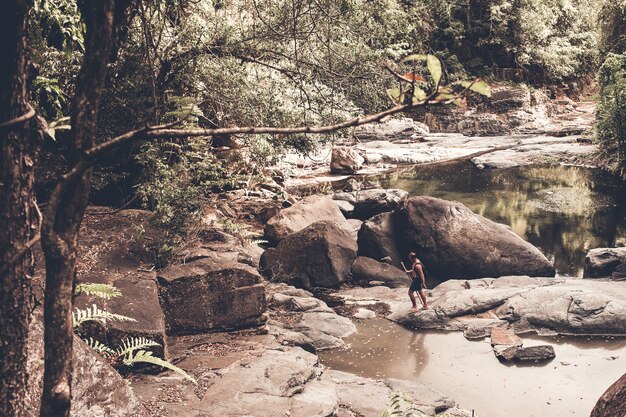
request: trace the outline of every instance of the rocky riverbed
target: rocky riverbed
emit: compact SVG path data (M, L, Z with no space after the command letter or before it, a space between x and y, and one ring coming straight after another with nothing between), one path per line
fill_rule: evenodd
M409 197L407 190L378 188L363 181L344 181L344 188L326 196L314 195L304 198L284 193L292 187L345 178L344 174L328 176L327 171L363 174L387 171L399 165L444 161L473 155L472 163L483 169L550 161L581 164L595 148L581 135L591 110L588 106L571 107L570 116L552 124L543 121L544 112L526 107L526 96L520 101L503 94L498 100L492 117L467 116L470 123L450 122L445 130L457 133L428 133L437 123L430 117L428 126L414 120L392 120L354 132L360 143L328 154L330 159L317 166L288 155L284 163L299 171L290 180L264 184L254 192L236 191L216 196L214 205L206 208L199 230L180 249L173 264L159 271L150 266L144 244L151 232L141 236L131 231L148 224L150 212L90 208L81 237L81 281L115 284L124 296L104 302L103 308L134 317L137 321L88 325L80 333L111 345L128 336L148 337L160 343L153 353L165 357L197 379L195 385L174 373L130 373L124 370L132 391L119 379L111 378L104 416L120 402L118 415L179 416L326 416L359 417L380 416L393 393L407 392L415 408L425 415L471 416L472 400L459 405L455 393L466 399L454 384L430 384L405 373L363 373L354 368L330 369L320 362L320 353L351 344L364 323L388 320L402 325L416 335L425 330L455 331L471 340L488 340L492 363L528 363L537 366L558 358L559 349L530 342L527 335L626 336L626 284L620 281L626 262L621 250L601 248L589 255L586 270L595 280L570 280L555 278L554 260L514 233L510 227L484 218L459 203L421 196ZM409 283L399 263L411 249L428 264L431 310L410 311L406 289ZM73 403L78 415L91 416L102 393L92 379L79 372L76 379L84 394ZM106 363L87 353L79 340L76 361L79 371L93 365L112 372ZM610 391L603 409L613 409L619 401ZM77 307L89 306L95 299L82 295L76 298ZM519 103L529 115L514 114ZM261 237L270 242L262 246L253 239ZM598 412L594 417L615 417Z

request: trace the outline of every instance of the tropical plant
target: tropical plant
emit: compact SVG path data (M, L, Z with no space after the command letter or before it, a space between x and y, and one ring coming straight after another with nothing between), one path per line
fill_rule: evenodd
M192 382L197 383L195 379L183 370L166 360L156 357L149 348L162 346L158 343L145 337L129 337L121 341L116 348L112 348L102 342L91 337L83 338L86 344L106 359L114 366L118 368L146 364L159 366L171 370ZM123 315L113 314L99 308L94 303L91 308L81 309L76 308L74 312L74 330L79 332L81 326L89 321L97 321L103 323L107 321L137 321L134 319ZM108 300L122 295L118 288L108 284L92 283L81 283L76 286L75 294L84 294L94 296Z

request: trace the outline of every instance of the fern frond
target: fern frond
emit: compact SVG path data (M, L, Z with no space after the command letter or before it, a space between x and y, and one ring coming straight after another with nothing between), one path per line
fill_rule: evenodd
M135 351L137 352L127 354L123 359L123 364L127 366L131 366L138 363L147 363L157 365L167 369L171 370L189 380L195 384L197 384L196 380L186 372L182 369L161 358L155 357L151 351L141 350Z
M105 299L109 299L121 296L122 294L117 288L112 285L107 284L95 283L83 283L77 285L75 289L75 294L77 295L83 293L87 295L90 295Z
M83 309L85 310L76 309L73 314L74 328L78 328L84 323L88 321L98 321L102 322L109 321L120 321L135 322L136 320L130 317L117 314L110 313L99 308L94 304L93 304L91 308Z
M116 356L120 357L125 356L135 351L149 347L157 346L161 346L159 343L144 337L131 337L124 339L115 351Z
M115 351L106 345L101 342L90 337L91 338L83 339L88 346L103 356L107 357L111 357L116 355Z

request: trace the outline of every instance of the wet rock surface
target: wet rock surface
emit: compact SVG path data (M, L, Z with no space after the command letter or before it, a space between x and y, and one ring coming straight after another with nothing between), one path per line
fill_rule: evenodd
M275 249L269 249L262 255L260 267L264 274L271 279L283 282L289 282L299 287L305 288L318 287L335 287L349 278L351 265L356 257L357 244L350 232L343 228L345 220L341 224L331 221L323 221L315 223L302 230L283 239Z
M474 213L462 204L429 197L412 197L404 202L393 214L394 228L397 232L402 247L412 248L428 267L431 274L441 279L493 277L509 275L551 276L555 274L554 266L536 247L523 240L508 228Z

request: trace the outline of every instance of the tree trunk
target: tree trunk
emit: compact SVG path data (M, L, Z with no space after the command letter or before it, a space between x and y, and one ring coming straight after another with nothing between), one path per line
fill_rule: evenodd
M42 417L68 417L71 403L73 329L72 310L72 295L74 279L76 274L76 256L78 235L88 201L91 185L91 162L85 158L84 151L95 145L95 139L100 98L103 88L112 45L115 0L79 1L82 15L86 25L85 55L77 80L72 112L72 154L69 159L75 165L71 172L61 178L50 199L42 227L42 242L46 263L46 281L44 315L45 364L43 393L40 413Z
M25 43L26 32L25 28L29 2L17 0L4 2L0 19L0 54L2 61L0 68L0 278L0 416L11 417L26 415L24 405L28 379L26 371L28 330L32 305L32 289L31 278L34 272L34 263L29 243L37 233L38 223L33 188L34 176L33 167L38 144L36 133L28 127L33 123L34 113L27 103Z

